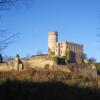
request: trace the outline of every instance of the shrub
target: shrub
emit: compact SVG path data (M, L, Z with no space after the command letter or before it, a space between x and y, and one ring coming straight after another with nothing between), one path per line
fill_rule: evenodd
M100 76L100 63L99 63L97 64L96 65L97 71Z
M46 64L45 67L45 69L49 69L49 64Z
M60 59L56 56L54 56L51 58L54 63L57 64L58 64L59 60Z

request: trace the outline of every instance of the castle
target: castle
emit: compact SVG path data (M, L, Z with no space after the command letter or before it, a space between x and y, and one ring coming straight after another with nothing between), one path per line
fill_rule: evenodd
M61 57L61 58L66 56L66 52L69 52L70 54L70 58L71 62L76 63L82 63L83 48L83 45L78 44L66 41L60 42L58 40L58 32L49 32L48 35L48 54L51 55L49 54L54 53L55 56Z
M19 55L16 55L15 59L8 62L3 62L3 59L0 53L0 71L9 71L11 70L20 71L27 68L31 67L32 68L45 68L46 65L50 65L48 66L51 67L55 65L54 61L50 58L51 53L54 55L52 56L57 56L57 57L62 59L63 57L65 62L65 59L66 55L69 55L69 59L66 60L71 60L72 64L73 63L79 64L82 63L83 47L83 45L80 45L78 44L65 41L66 42L59 42L58 39L58 32L49 32L48 35L48 54L34 55L29 59L25 59L21 60Z

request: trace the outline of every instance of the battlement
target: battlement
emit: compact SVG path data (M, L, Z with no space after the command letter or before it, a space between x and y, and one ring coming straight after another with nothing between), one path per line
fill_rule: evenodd
M58 32L54 31L50 32L48 32L48 35L58 35Z
M83 44L79 44L74 42L64 41L60 43L64 43L76 46L83 47Z

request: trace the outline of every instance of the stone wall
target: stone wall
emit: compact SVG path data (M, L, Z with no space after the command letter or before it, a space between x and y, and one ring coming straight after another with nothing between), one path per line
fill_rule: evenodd
M0 65L0 71L11 71L12 70L19 71L23 70L23 64L20 59L20 57L16 56L15 60L14 60L7 62L1 62Z
M65 41L66 42L56 43L55 55L58 56L62 57L67 56L65 54L66 50L70 51L71 53L72 58L72 62L76 63L74 62L78 63L82 63L83 47L83 45L80 45L78 44Z
M31 60L24 60L23 62L24 68L29 68L27 67L34 68L45 68L46 65L49 65L49 67L54 65L53 61L49 60L41 59L33 59Z

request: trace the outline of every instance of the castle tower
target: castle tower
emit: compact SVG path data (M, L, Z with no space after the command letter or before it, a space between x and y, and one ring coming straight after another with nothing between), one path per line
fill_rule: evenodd
M54 52L55 54L55 50L56 44L58 41L58 32L49 32L48 35L48 54L50 54L50 52Z

